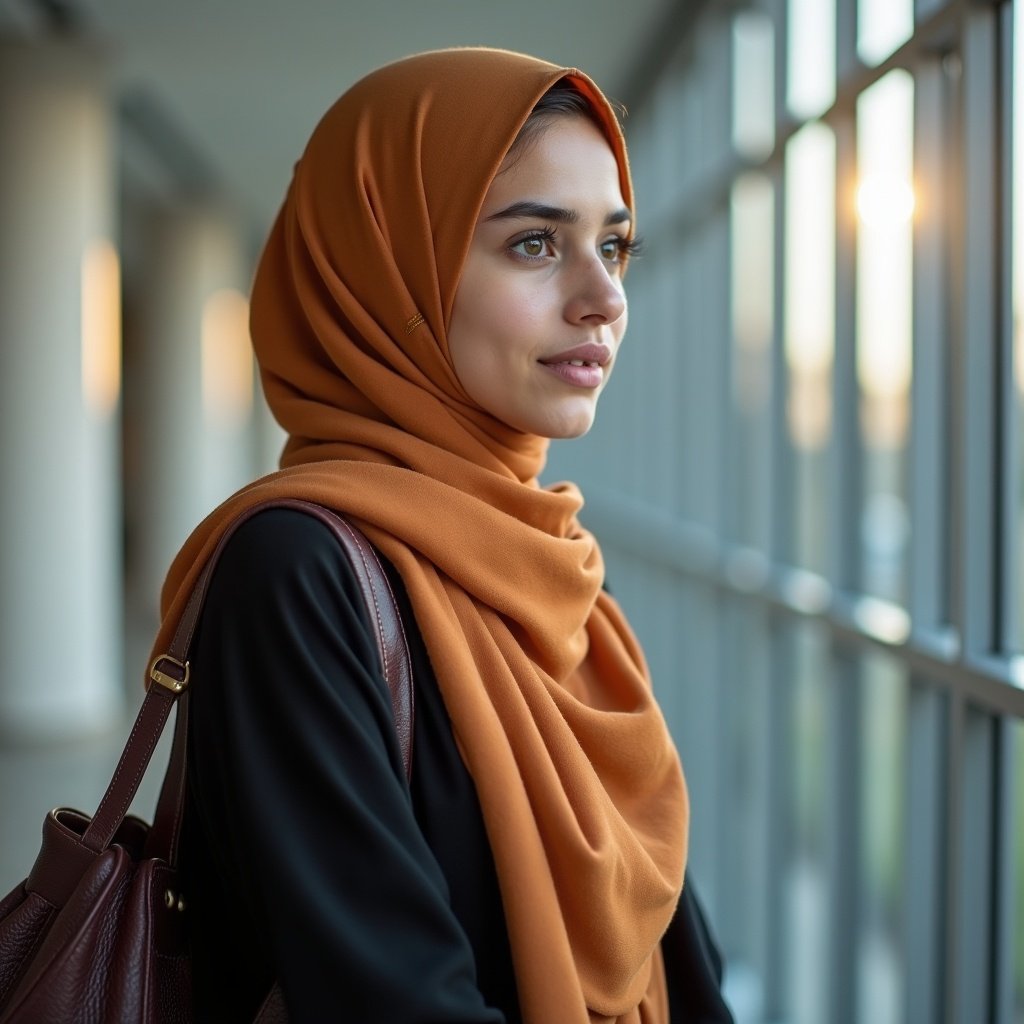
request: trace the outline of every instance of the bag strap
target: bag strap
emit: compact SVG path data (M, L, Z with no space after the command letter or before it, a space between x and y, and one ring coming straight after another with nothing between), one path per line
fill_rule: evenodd
M203 569L193 589L167 652L155 658L149 672L151 684L108 788L82 839L83 845L97 853L108 846L131 805L172 707L180 701L171 753L147 846L147 855L161 857L175 864L186 792L187 690L190 680L189 652L209 585L220 556L232 534L251 517L268 508L285 508L304 512L320 520L331 530L351 564L368 609L377 641L382 670L389 689L406 777L411 777L414 706L411 661L403 624L393 593L377 554L364 535L339 514L315 503L297 499L272 499L247 509L229 525Z

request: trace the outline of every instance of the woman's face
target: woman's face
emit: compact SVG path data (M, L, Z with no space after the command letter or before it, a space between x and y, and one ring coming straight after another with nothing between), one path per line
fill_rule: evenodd
M630 213L624 206L615 156L600 130L585 117L552 116L541 132L504 163L486 195L456 293L448 334L449 350L457 376L469 396L491 415L521 431L556 439L585 434L593 423L598 397L608 380L628 319L621 277L630 225Z

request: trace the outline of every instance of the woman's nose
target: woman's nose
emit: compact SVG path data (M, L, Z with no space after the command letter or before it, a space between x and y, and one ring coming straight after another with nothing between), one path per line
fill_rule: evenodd
M587 261L573 281L573 290L566 304L566 319L574 323L592 322L601 325L615 323L626 311L626 300L620 280L608 271L608 265L596 255L594 259Z

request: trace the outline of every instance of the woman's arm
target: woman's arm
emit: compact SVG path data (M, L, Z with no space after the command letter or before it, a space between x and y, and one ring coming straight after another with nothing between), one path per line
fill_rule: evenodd
M299 512L275 510L256 515L229 541L213 580L198 634L193 669L190 787L199 828L189 855L209 857L225 891L225 904L242 908L251 936L281 983L292 1023L328 1020L499 1024L502 1014L487 1008L477 986L472 949L449 903L447 883L417 823L404 775L388 694L378 668L375 641L359 589L334 538L322 524Z

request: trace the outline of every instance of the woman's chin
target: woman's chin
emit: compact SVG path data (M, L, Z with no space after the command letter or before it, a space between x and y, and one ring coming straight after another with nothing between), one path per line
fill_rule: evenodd
M583 413L565 417L547 425L546 429L536 432L552 440L568 440L582 437L588 433L593 425L595 417L595 410L591 409Z

